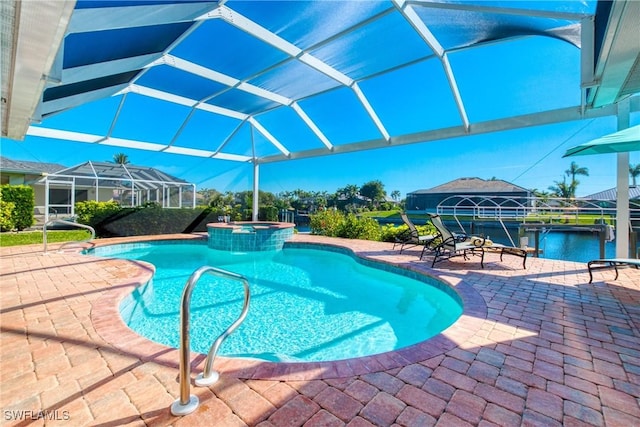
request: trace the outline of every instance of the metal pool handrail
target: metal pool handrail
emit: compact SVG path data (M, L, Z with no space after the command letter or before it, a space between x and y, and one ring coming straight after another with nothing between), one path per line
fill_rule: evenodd
M207 356L203 373L196 378L195 383L199 386L207 386L216 382L219 377L219 373L212 370L213 363L221 344L244 320L248 311L250 299L250 293L249 282L245 277L232 272L209 266L203 266L195 271L188 280L183 291L181 303L180 318L181 325L180 334L180 398L174 401L170 407L172 415L186 415L196 410L200 402L196 395L190 395L190 348L189 319L191 295L196 284L203 274L210 273L216 276L242 281L244 288L244 304L240 316L215 340L210 349Z
M58 219L53 219L46 222L43 227L43 235L44 253L47 254L47 227L53 223L57 223L86 229L91 232L91 236L87 239L76 241L72 241L63 243L58 249L58 251L63 250L61 249L67 245L77 243L86 243L92 241L95 237L95 229L92 227L84 224L80 224L75 222Z

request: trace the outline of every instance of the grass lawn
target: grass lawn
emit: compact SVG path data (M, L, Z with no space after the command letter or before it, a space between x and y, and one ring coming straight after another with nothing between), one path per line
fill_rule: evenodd
M0 246L10 246L34 244L43 244L43 235L42 231L27 231L25 232L8 232L0 233ZM91 234L85 230L51 230L47 232L47 242L49 243L73 241L80 241L89 238Z

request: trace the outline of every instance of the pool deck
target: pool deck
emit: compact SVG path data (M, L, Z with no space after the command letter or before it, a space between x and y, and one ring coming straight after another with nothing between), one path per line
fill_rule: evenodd
M523 271L520 258L487 254L483 270L477 259L458 258L429 267L430 263L418 260L419 251L407 251L401 255L387 243L295 235L293 240L349 247L358 255L440 277L457 290L466 304L462 318L436 338L402 351L336 363L278 364L219 358L214 367L222 372L220 381L209 388L191 387L201 406L189 416L173 417L168 408L179 395L177 351L139 337L125 326L117 313L118 301L152 276L154 270L143 263L85 256L69 251L57 253L53 244L46 256L41 245L0 248L0 373L1 425L89 425L114 426L127 425L262 426L494 426L640 426L640 269L622 268L617 281L612 270L594 271L594 283L590 284L586 264L531 258ZM202 356L194 354L193 375L202 369ZM132 241L124 238L97 240L98 244Z

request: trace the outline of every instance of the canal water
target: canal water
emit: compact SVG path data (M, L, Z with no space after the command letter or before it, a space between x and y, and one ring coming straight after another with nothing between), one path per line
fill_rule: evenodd
M556 259L560 260L580 262L587 262L592 260L601 258L600 250L599 235L597 232L582 231L562 231L553 230L546 232L540 231L539 236L539 247L542 251L539 255L540 258ZM476 229L476 232L489 236L492 241L507 245L511 245L511 241L507 238L504 230L499 227L493 227L483 226L481 230ZM605 242L605 258L611 258L615 257L615 241ZM528 237L528 247L535 247L535 236L534 232L527 232L523 235ZM520 244L517 229L509 229L513 241L518 247ZM455 226L450 229L455 230Z
M580 262L586 262L601 258L600 252L599 237L598 232L554 231L546 233L540 232L540 248L542 252L538 257L543 258ZM487 236L494 242L511 246L511 242L507 237L505 231L500 227L486 225L476 228L475 233ZM615 258L615 241L605 243L605 258ZM508 229L514 242L519 247L519 239L517 229ZM534 232L528 232L524 234L529 238L529 247L535 247ZM454 232L460 232L459 227L455 223L446 225ZM299 232L309 232L309 227L297 227ZM469 233L468 229L464 232Z

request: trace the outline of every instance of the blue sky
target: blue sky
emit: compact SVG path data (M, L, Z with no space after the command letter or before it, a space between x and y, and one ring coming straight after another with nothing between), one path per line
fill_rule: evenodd
M567 149L618 130L616 117L607 117L351 153L260 165L260 189L276 193L298 189L331 192L350 184L361 185L372 180L381 180L389 194L397 189L404 198L408 192L430 188L461 177L499 178L529 189L547 190L556 181L561 181L572 160L589 170L589 177L579 177L578 197L616 187L616 155L561 157ZM454 50L448 57L470 124L580 105L580 51L572 44L553 37L515 37L508 43L488 43L477 48ZM425 44L410 27L393 22L381 31L372 25L375 42L359 46L358 54L349 54L358 36L337 39L313 51L320 59L352 76L366 76L357 82L392 137L460 125L461 119L440 61L429 54ZM174 146L213 150L234 130L238 120L197 111L133 92L127 95L119 117L120 94L50 116L41 126L148 142L164 145L175 142ZM88 161L110 161L116 153L125 153L132 164L153 167L196 184L198 188L212 188L222 192L252 189L252 168L250 164L88 143L79 143L27 136L23 142L1 139L1 154L14 159L58 163L68 167ZM266 89L295 93L301 107L335 145L382 138L378 130L352 90L346 86L311 96L309 78L315 76L320 83L340 86L320 73L294 74L297 61L284 62L282 75L275 76L269 68L285 54L268 45L264 55L240 55L245 61L218 62L211 67L240 79L251 73L247 69L267 60L267 70L249 82ZM289 107L261 112L256 119L284 145L302 150L323 147L320 141ZM135 83L151 90L168 90L174 84L181 95L201 99L203 93L214 93L220 84L205 80L187 81L192 75L165 65L152 68ZM230 89L221 96L240 111L258 109L265 99ZM251 154L252 133L245 128L224 148L235 154ZM230 31L228 43L243 43L247 36L214 20L200 28L208 38L218 30ZM441 34L443 42L455 44L461 33L474 40L483 27L474 23L451 34ZM181 45L170 53L206 65L220 56L199 57ZM271 155L278 151L255 131L256 145ZM378 61L406 64L377 75ZM629 154L631 164L640 163L640 151ZM630 125L640 124L640 113L633 113ZM302 40L308 27L300 26ZM397 13L383 19L398 19ZM114 116L119 118L111 130Z
M616 186L616 155L581 156L562 159L566 149L617 130L615 117L608 117L460 138L309 159L265 164L260 167L260 189L275 192L299 189L333 192L349 184L361 185L372 180L382 180L388 193L398 189L404 198L409 191L432 187L461 177L500 178L526 188L546 189L556 181L561 181L572 160L589 169L589 177L579 177L578 195L583 196ZM27 136L22 142L2 138L1 155L16 159L59 163L69 167L87 160L110 161L115 153L124 152L133 164L155 167L173 175L197 184L197 188L214 188L219 191L240 191L252 189L252 170L250 166L233 162L91 144L59 141ZM630 154L630 163L640 163L640 152ZM640 124L640 114L633 114L631 125Z

